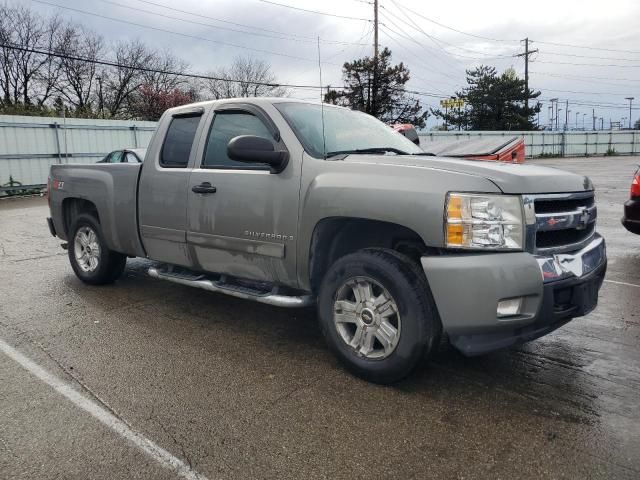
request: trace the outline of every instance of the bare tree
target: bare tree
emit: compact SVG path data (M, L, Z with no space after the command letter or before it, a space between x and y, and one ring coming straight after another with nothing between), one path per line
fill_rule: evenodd
M138 40L128 42L123 42L116 45L115 50L115 54L117 66L108 70L108 77L106 74L104 95L105 101L105 106L110 116L115 117L123 110L129 97L145 82L140 67L146 68L155 61L155 54L145 44Z
M145 71L141 73L142 77L142 83L159 92L168 92L184 86L188 83L185 77L167 72L185 73L189 68L189 64L185 61L178 58L171 52L166 50L154 53L146 67L154 71Z
M51 94L51 76L55 74L56 68L52 59L49 55L39 53L33 50L52 48L61 25L60 17L54 16L46 20L27 8L19 7L0 7L0 39L4 46L0 50L0 87L3 103L7 105L16 105L21 104L25 106L44 103Z
M179 74L188 71L188 63L180 59L168 51L156 52L146 66L150 71L141 71L142 85L128 96L126 110L128 115L132 117L147 120L157 120L165 109L195 101L197 94L196 90L189 80Z
M65 56L60 59L62 75L56 87L57 92L81 114L86 114L91 111L95 85L99 71L98 66L94 61L100 58L105 50L103 39L94 33L72 24L68 24L62 31L59 38L59 46L58 51Z
M36 73L35 78L38 85L37 105L42 108L47 103L54 93L62 73L62 64L59 58L51 56L47 56L47 61L40 70ZM47 32L42 47L48 51L59 51L61 35L65 27L63 20L56 15L47 20Z
M229 69L223 68L210 73L210 76L220 78L220 80L205 80L205 90L216 99L239 97L284 96L288 94L286 89L279 86L275 76L271 71L270 65L265 61L249 57L237 57Z

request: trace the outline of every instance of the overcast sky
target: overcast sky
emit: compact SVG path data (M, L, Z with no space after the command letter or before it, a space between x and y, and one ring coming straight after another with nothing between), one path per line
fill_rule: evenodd
M606 124L630 116L625 97L634 96L640 107L640 1L636 0L538 0L534 3L493 0L424 1L416 0L380 0L380 44L392 49L394 61L403 61L413 73L408 88L425 93L420 98L425 105L437 106L440 97L449 96L465 84L465 69L480 64L494 65L499 71L512 67L523 76L524 60L512 56L524 49L520 40L528 36L532 41L531 48L540 50L530 58L530 87L542 91L541 124L547 124L549 98L569 99L569 123L582 126L583 118L589 126L593 107ZM281 83L319 85L317 37L321 39L323 84L341 85L341 65L345 62L372 53L372 6L368 0L273 0L278 3L350 18L341 18L282 7L258 0L47 0L19 0L44 14L58 12L100 33L108 42L137 38L159 49L168 49L189 62L192 72L202 73L230 64L236 56L252 56L269 62ZM294 89L292 97L318 99L318 90ZM640 117L640 109L634 109L633 119ZM560 122L564 123L565 113L563 109Z

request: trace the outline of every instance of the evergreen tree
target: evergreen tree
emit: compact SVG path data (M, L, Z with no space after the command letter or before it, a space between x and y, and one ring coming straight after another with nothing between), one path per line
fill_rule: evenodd
M376 80L374 84L374 69L376 65L375 58L367 57L344 63L343 67L344 91L330 90L325 96L325 102L345 106L368 113L386 123L410 123L419 128L424 127L427 112L424 112L419 100L407 94L405 87L410 78L410 72L403 63L392 65L391 58L391 51L385 47L378 55Z
M455 94L459 98L464 99L466 107L459 109L453 109L448 111L434 110L433 114L441 118L452 128L474 130L535 130L534 116L540 111L540 103L530 104L541 94L530 89L528 95L530 105L527 109L525 105L526 93L524 80L517 77L516 72L512 69L508 69L498 76L495 67L481 66L471 70L467 70L467 79L468 87Z

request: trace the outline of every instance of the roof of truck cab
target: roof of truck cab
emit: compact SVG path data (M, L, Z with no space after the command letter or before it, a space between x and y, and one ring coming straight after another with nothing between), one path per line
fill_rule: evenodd
M206 107L217 104L240 103L258 105L256 106L267 105L272 105L280 103L302 103L314 105L320 105L320 101L312 101L283 97L244 97L240 98L233 98L213 100L209 100L183 105L166 110L169 112L177 112L199 107ZM335 106L337 105L323 104L328 107L333 107L344 108L346 107Z

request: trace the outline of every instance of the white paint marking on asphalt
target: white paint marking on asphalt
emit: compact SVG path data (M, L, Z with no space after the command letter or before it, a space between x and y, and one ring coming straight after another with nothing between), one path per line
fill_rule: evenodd
M609 280L605 279L604 282L621 285L629 286L633 287L640 288L640 285L624 282Z
M207 480L207 478L193 470L185 463L138 432L134 431L124 422L95 402L87 398L68 384L50 373L1 339L0 340L0 351L20 365L29 372L73 403L77 407L85 411L122 437L126 439L166 468L171 469L181 477L188 480Z

